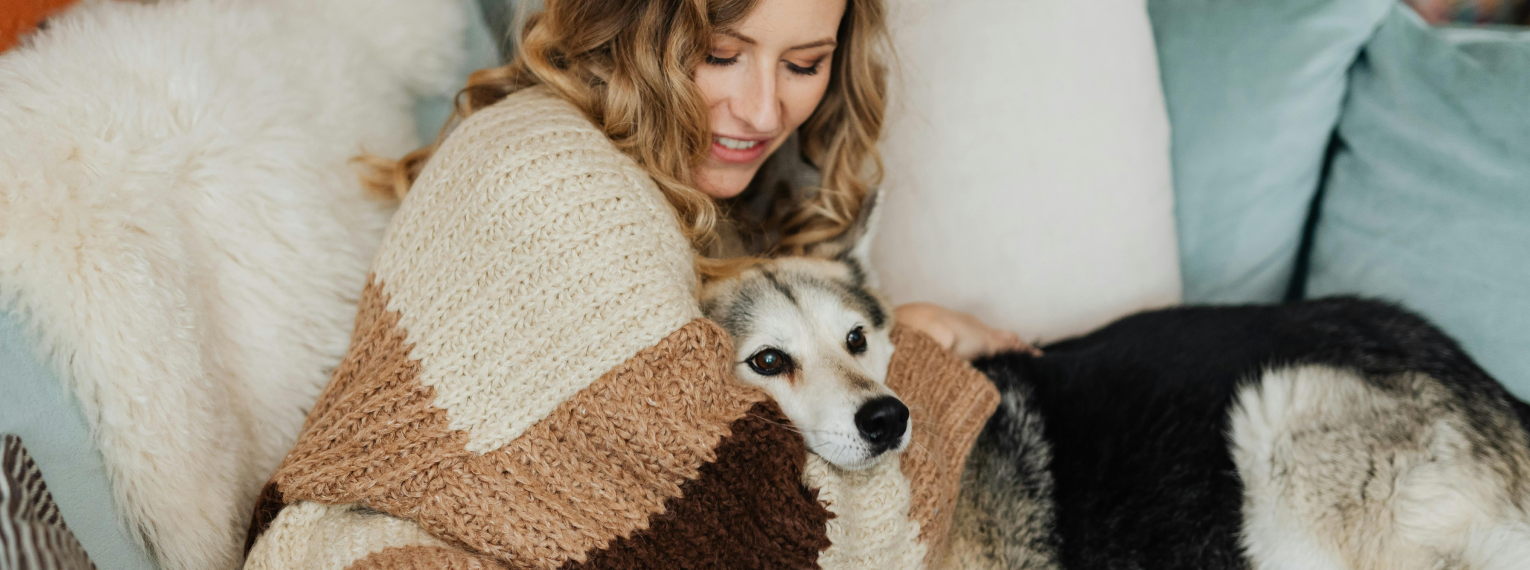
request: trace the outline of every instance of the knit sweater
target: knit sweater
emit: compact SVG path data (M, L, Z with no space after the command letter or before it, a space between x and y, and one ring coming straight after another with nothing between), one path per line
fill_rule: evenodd
M897 329L889 385L909 404L915 429L910 450L864 472L844 472L811 454L767 395L732 378L732 342L698 311L690 248L654 182L574 108L540 87L519 92L465 120L434 154L391 224L361 300L349 352L309 414L299 439L262 493L251 530L246 568L917 568L933 557L945 535L967 451L998 399L986 379L918 333Z

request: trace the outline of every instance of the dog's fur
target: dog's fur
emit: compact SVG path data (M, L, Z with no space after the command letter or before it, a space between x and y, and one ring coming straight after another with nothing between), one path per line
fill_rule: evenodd
M1392 305L1350 297L1279 306L1178 308L1133 315L1086 336L1045 346L1045 355L1005 354L976 362L1001 390L1002 402L968 458L944 567L963 568L1358 570L1509 570L1530 562L1530 410L1475 364L1455 342L1422 319ZM856 443L850 419L857 403L882 392L891 345L876 314L889 311L869 288L864 254L873 208L869 204L854 227L816 258L777 259L704 289L704 311L736 337L740 379L764 386L803 432L811 449L841 466L860 467L878 459ZM754 374L743 361L766 346L779 347L809 363L794 381ZM859 362L843 355L843 331L868 322L880 346ZM869 388L854 379L863 374L877 381Z
M705 284L700 295L704 314L722 326L734 339L737 378L765 389L802 434L809 449L840 468L856 470L872 466L883 454L900 452L908 443L911 423L905 422L899 435L891 442L874 443L857 427L857 414L879 400L896 399L885 383L893 348L889 335L894 322L891 306L870 286L874 278L865 270L875 211L874 196L867 200L861 215L841 237L815 246L806 256L773 259L747 269L735 276ZM793 363L789 371L776 375L761 375L748 362L767 349L781 352ZM846 345L851 330L863 333L866 348L859 352Z
M1530 407L1512 397L1445 335L1421 319L1389 304L1344 298L1273 307L1177 308L1131 316L1083 337L1046 346L1044 357L1010 353L976 363L1001 389L1003 400L968 461L947 566L970 568L1522 569L1530 558Z
M418 146L412 107L416 97L447 93L456 87L467 13L457 0L398 1L192 0L160 3L90 2L62 14L21 46L0 55L0 306L22 319L68 390L77 396L92 429L120 514L166 570L237 568L244 531L257 492L293 443L307 410L346 349L369 263L392 207L366 197L347 160L364 150L395 157ZM93 505L107 517L114 505Z

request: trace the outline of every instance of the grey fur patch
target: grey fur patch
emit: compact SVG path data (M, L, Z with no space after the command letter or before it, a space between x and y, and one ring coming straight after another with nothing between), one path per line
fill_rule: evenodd
M842 295L848 298L850 302L848 304L858 309L867 316L873 327L880 329L887 325L887 315L882 303L863 287L856 284L836 281Z
M766 270L761 271L768 282L779 292L791 302L795 306L801 305L796 297L788 287L781 282L773 272Z
M1017 386L1003 393L1000 406L972 450L962 475L961 490L953 517L953 524L943 568L984 569L1019 569L1034 570L1059 568L1052 476L1050 471L1051 449L1043 434L1042 417L1025 403L1031 396L1029 387Z

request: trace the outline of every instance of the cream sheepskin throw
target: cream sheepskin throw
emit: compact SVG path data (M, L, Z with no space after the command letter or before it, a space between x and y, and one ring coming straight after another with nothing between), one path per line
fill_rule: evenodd
M461 58L465 13L457 0L188 0L148 5L124 2L88 3L54 20L28 43L0 57L0 302L22 316L89 418L122 514L167 570L237 568L254 497L294 442L307 411L345 352L368 266L391 209L366 197L346 161L363 150L394 157L417 146L411 110L416 98L451 91Z

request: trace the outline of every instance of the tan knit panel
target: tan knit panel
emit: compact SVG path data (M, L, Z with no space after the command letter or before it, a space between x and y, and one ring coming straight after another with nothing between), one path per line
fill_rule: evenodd
M817 455L809 454L804 479L807 485L818 490L818 497L835 516L827 521L828 538L831 544L818 559L819 566L825 570L915 570L924 568L927 548L920 540L920 525L909 517L910 495L909 481L900 471L897 460L885 460L864 471L847 471L839 469Z
M921 332L898 326L891 335L896 348L889 366L888 386L909 406L913 428L912 442L896 461L882 461L872 468L861 472L842 471L815 455L810 455L803 482L817 491L835 517L827 522L831 545L818 560L825 570L866 568L909 569L933 566L942 550L958 495L962 469L980 431L997 406L999 393L982 374L958 359Z
M553 568L648 526L648 521L708 461L730 425L765 395L732 380L730 339L712 322L692 321L612 369L503 448L482 455L466 449L468 434L451 429L446 411L433 406L435 389L421 384L396 312L377 309L388 304L381 285L375 282L365 288L355 343L316 405L297 445L273 478L285 502L358 503L416 521L431 534L447 537L518 567Z
M540 87L518 92L468 118L432 157L395 217L373 270L394 295L388 308L399 313L420 364L419 383L435 390L435 405L448 411L451 429L468 433L467 449L482 453L504 446L613 367L701 315L695 301L691 252L665 199L643 169L623 154L577 110Z
M889 366L888 386L909 406L913 428L912 441L901 457L902 470L912 490L911 518L920 524L922 541L928 546L931 562L939 556L950 528L963 470L969 453L982 429L999 404L999 394L988 379L967 363L956 358L923 333L904 327L896 327L891 335L896 348Z
M251 551L244 566L245 570L341 570L372 553L392 547L416 545L444 546L443 542L429 535L416 523L383 514L358 512L354 505L327 505L306 502L286 506Z
M503 570L509 567L491 558L472 554L462 550L446 547L418 546L389 548L376 552L348 566L345 570Z

